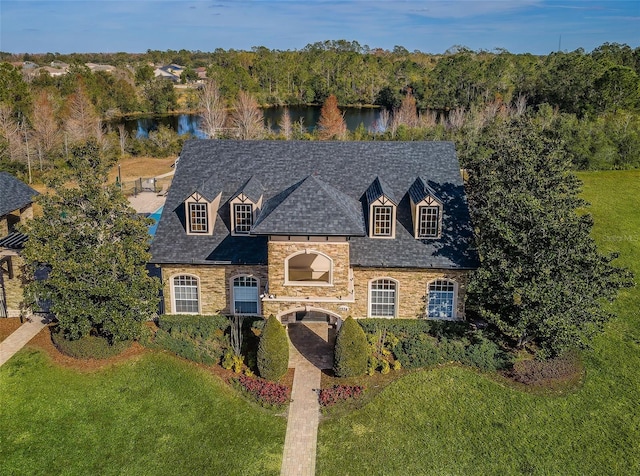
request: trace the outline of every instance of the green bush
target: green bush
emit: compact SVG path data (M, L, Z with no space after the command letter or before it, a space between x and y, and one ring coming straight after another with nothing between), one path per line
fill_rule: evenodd
M429 366L441 362L442 358L438 347L438 343L437 339L426 334L420 334L404 339L400 340L393 350L394 355L401 362L403 367L408 368L416 368Z
M286 331L284 327L274 316L270 316L267 320L262 332L259 343L257 355L257 364L260 376L268 380L275 381L279 379L286 373L288 368L289 352L288 339Z
M365 333L360 325L353 318L348 317L342 325L337 335L334 353L334 370L337 377L350 377L364 375L367 370L369 360L370 350Z
M216 315L212 316L190 315L164 315L159 317L157 324L159 328L154 337L146 345L153 348L158 348L172 352L191 361L212 365L220 361L228 344L227 330L229 326L229 320L226 316Z
M88 336L75 340L67 340L61 332L57 332L57 330L53 330L51 334L52 341L58 350L64 354L79 359L106 359L118 355L131 346L132 341L116 341L111 345L106 338L92 336Z

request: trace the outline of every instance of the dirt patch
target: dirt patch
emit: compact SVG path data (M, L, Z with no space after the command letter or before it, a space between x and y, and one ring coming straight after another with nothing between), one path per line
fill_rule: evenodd
M173 171L172 166L177 158L173 157L163 158L141 157L132 157L123 159L118 162L120 166L120 172L123 182L127 182L136 180L141 177L155 177ZM118 167L117 165L109 172L109 183L114 182L118 174Z
M0 318L0 342L6 339L7 337L21 326L20 318Z

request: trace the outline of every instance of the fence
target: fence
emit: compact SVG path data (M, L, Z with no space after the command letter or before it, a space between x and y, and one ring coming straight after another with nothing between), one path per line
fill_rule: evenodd
M133 181L123 181L121 185L124 195L129 196L135 196L142 192L165 193L171 183L172 177L156 178L145 178L141 177Z

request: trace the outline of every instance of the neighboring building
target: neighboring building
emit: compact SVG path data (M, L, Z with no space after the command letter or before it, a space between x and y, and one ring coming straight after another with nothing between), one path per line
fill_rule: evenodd
M305 318L323 318L333 322L349 317L464 319L464 298L469 272L478 266L466 198L454 146L447 142L336 142L193 140L185 143L151 249L153 262L162 268L165 313L275 315L284 323Z
M105 72L112 73L116 71L116 67L111 65L105 64L85 63L85 66L89 68L92 72L98 72L100 71Z
M175 64L171 64L165 66L159 67L154 70L154 76L159 77L170 80L174 82L179 82L181 79L181 75L184 70L183 67Z
M24 281L22 272L23 262L19 254L26 240L26 236L15 229L17 224L33 217L32 201L38 193L30 187L6 172L0 172L0 317L14 317L19 316L23 307L23 289Z

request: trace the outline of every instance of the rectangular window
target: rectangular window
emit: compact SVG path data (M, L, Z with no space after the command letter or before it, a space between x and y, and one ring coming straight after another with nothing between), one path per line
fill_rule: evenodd
M175 312L180 313L199 313L198 287L198 283L196 279L190 276L179 276L174 278L174 290Z
M370 290L370 317L395 317L396 309L396 285L394 281L384 279L372 282Z
M429 206L419 207L419 217L418 238L437 237L439 233L438 227L439 223L439 207Z
M235 233L242 234L247 234L250 232L253 221L253 206L250 204L234 204L235 226Z
M428 292L428 299L427 314L429 318L438 319L452 319L454 316L454 306L455 290L453 282L438 280L429 285Z
M208 228L207 204L205 203L189 203L189 224L191 233L208 233Z
M373 235L376 236L392 236L392 229L393 207L389 206L374 206L373 209L374 220Z

